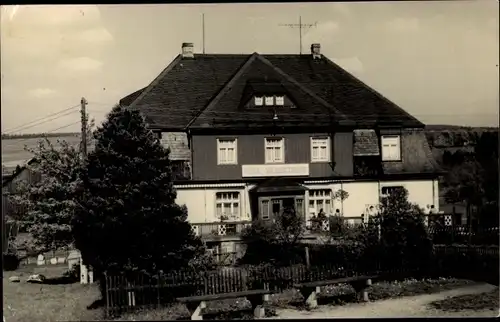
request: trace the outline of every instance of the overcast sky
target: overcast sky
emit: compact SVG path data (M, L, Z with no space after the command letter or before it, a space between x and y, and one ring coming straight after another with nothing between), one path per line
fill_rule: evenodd
M155 5L71 6L2 6L1 27L1 115L2 133L67 108L78 105L82 96L89 100L89 112L99 122L119 99L150 83L180 51L181 42L194 42L195 52L202 52L201 13L205 14L205 47L207 53L299 53L298 30L279 25L285 23L296 23L300 14L304 24L317 22L317 26L303 31L303 51L308 53L311 42L319 42L323 53L425 123L441 123L480 126L498 126L499 92L499 10L497 0L474 1L417 2L270 4ZM20 130L28 133L53 130L79 121L78 109L68 115L37 126ZM79 131L79 124L74 124L59 131Z

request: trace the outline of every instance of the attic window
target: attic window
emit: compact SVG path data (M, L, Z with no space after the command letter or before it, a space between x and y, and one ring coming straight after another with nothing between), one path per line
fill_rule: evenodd
M265 104L266 106L270 106L274 105L274 97L272 96L266 96L265 99Z
M262 106L263 104L263 97L260 97L256 96L255 99L255 105L258 106Z
M284 96L276 96L275 100L276 99L275 103L276 102L275 104L278 106L283 106L284 104Z

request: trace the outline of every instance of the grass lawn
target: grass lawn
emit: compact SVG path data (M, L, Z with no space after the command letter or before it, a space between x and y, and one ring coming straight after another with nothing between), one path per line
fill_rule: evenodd
M500 295L498 287L496 289L490 292L475 294L450 297L443 300L437 301L430 303L431 307L445 311L449 311L480 310L499 310L500 307L499 302Z
M96 285L82 285L78 283L73 284L59 285L34 284L26 283L28 276L32 274L43 274L48 278L55 277L59 277L67 270L67 266L55 266L43 267L25 266L13 272L3 272L3 315L8 322L35 321L61 321L102 320L102 310L87 310L87 306L100 298L99 291ZM18 276L22 279L20 283L13 283L8 281L10 276Z

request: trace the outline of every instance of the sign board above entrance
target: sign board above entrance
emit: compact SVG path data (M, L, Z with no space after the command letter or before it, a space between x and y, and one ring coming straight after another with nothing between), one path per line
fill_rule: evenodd
M303 164L270 164L248 165L242 165L242 177L269 177L296 176L309 176L309 163Z

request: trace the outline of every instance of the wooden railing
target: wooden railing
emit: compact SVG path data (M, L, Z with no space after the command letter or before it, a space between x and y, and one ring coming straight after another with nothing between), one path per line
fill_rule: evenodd
M251 221L221 221L223 222L201 223L193 223L191 224L196 235L202 237L232 236L240 236L243 232L245 228L251 226Z

